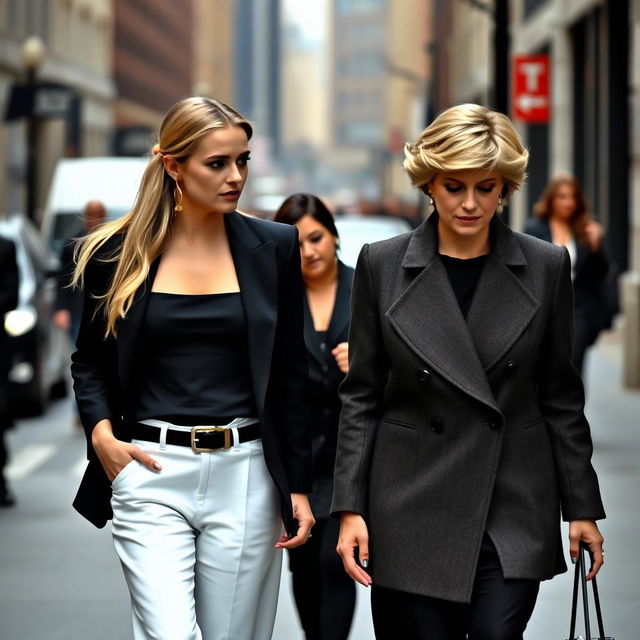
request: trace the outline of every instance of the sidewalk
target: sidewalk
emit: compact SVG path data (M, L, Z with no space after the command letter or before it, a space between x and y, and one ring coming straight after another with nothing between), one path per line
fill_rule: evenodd
M594 444L594 465L598 473L608 518L600 524L605 537L606 563L598 579L606 633L618 640L636 640L640 635L640 545L636 544L636 536L640 530L640 392L624 390L621 384L621 343L619 330L602 335L598 343L587 356L586 370L587 404L586 412L591 424ZM525 640L562 640L568 636L573 564L568 572L542 584L537 606L525 636ZM284 568L274 640L303 640L290 592L290 575ZM363 588L358 590L356 614L349 640L373 640L369 611L368 591ZM565 547L568 559L567 527L563 525ZM580 617L577 633L584 633ZM592 634L596 633L595 616L592 622Z
M640 550L636 537L640 528L640 391L625 390L622 386L622 347L620 331L604 333L588 355L585 378L587 400L586 413L591 425L594 448L593 462L599 476L607 518L599 524L605 537L606 563L599 575L598 581L606 633L618 640L634 640L640 636ZM566 639L569 630L570 598L572 586L572 565L570 571L542 585L537 607L525 635L526 640ZM595 617L592 621L592 635L596 632Z

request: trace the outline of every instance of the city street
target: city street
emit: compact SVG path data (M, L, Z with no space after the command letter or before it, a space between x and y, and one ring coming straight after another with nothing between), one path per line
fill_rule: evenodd
M0 640L78 640L89 637L93 640L123 640L130 637L129 604L124 581L111 544L109 527L98 531L72 510L71 502L84 465L84 437L72 423L70 398L54 403L44 417L21 421L8 437L13 459L8 473L19 502L17 508L0 510ZM587 372L588 408L596 451L594 462L600 477L608 518L603 524L607 562L599 580L607 634L619 640L635 640L640 620L640 554L634 540L640 524L640 393L623 391L620 384L621 346L618 333L605 334L589 358ZM525 636L526 640L562 639L567 637L572 579L571 572L542 585L538 606ZM298 640L303 639L291 598L288 571L285 566L274 640ZM363 589L358 592L358 608L350 640L370 640L373 636L368 610L368 592Z

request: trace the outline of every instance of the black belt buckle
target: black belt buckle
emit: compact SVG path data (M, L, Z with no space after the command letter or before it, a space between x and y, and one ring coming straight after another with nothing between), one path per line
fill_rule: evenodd
M191 429L191 447L193 451L197 453L208 452L214 452L228 449L232 446L231 439L231 429L225 427L215 426L208 426L204 427L195 427ZM209 433L212 432L224 432L224 446L216 448L208 448L200 447L196 444L199 440L197 436L198 433Z

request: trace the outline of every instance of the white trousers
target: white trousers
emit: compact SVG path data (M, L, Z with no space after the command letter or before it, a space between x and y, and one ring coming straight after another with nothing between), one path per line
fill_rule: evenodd
M160 462L163 471L152 472L135 460L127 465L112 482L113 533L114 545L122 565L131 596L134 640L267 640L271 638L276 610L282 555L273 545L283 532L277 492L266 467L260 439L236 445L227 450L208 453L195 453L189 447L164 444L167 423L145 421L161 427L161 443L133 441ZM185 431L190 427L170 426Z

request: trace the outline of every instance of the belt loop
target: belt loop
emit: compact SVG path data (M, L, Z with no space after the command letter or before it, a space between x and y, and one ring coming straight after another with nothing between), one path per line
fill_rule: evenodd
M233 447L234 449L238 449L240 445L239 439L238 428L236 427L230 427L231 430L233 435Z
M169 424L165 422L160 428L159 445L159 450L166 450L167 446L166 440Z

